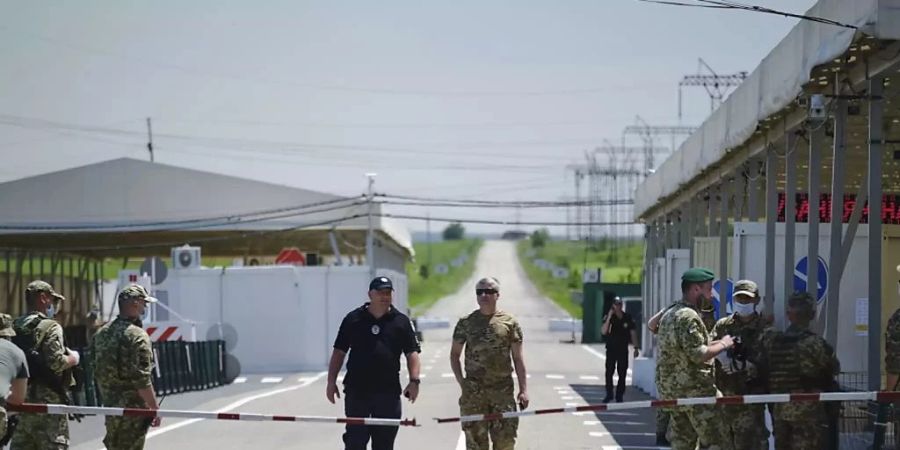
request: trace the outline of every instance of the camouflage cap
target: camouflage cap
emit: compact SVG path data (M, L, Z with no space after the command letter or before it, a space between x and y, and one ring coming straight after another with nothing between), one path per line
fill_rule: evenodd
M7 314L0 314L0 336L7 337L11 337L17 335L13 329L13 317Z
M701 283L713 280L715 278L715 274L711 270L704 268L700 267L696 267L688 270L683 273L682 277L682 281L694 283Z
M814 311L816 307L816 299L810 294L806 292L796 292L790 296L788 300L788 306L792 308L810 310Z
M757 298L758 294L758 287L756 283L750 280L740 280L735 283L734 288L734 296L743 295L753 298Z
M479 280L476 284L476 288L487 289L493 289L499 291L500 289L500 283L496 278L492 277L486 277Z
M118 298L120 301L124 300L137 299L143 300L152 303L156 303L158 300L150 295L144 287L140 285L136 284L131 284L125 288L119 293Z
M62 295L56 292L49 283L40 280L36 280L28 284L26 288L26 293L44 292L50 295L59 300L65 300L66 298Z

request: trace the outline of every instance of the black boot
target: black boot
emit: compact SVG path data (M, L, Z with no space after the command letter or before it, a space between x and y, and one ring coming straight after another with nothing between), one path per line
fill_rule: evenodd
M657 433L656 438L656 444L654 445L661 446L669 446L670 444L665 435L665 433Z

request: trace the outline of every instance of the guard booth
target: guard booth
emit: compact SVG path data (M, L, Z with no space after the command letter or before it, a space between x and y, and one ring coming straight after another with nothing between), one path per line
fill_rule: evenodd
M617 296L623 299L625 308L637 324L642 323L641 284L613 283L604 283L597 281L583 283L584 300L583 307L583 320L582 343L604 343L605 339L601 332L604 318L612 306L614 300Z

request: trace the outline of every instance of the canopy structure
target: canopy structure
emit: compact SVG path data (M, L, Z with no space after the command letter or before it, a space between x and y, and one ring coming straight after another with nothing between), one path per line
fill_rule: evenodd
M335 247L344 255L364 255L370 208L364 197L352 198L127 158L122 158L17 180L0 184L0 247L34 251L56 251L94 257L168 255L171 247L189 244L201 246L204 256L224 256L275 255L284 247L297 247L304 251L331 254ZM381 215L380 205L372 204L377 256L390 253L391 266L402 265L413 253L410 234L402 224Z

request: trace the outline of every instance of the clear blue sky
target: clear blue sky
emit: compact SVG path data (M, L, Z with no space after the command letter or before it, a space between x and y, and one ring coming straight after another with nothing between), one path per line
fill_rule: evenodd
M52 124L24 128L0 124L1 181L123 156L146 158L145 117L153 117L157 161L346 195L361 193L365 188L364 172L377 172L377 190L385 193L513 200L555 200L574 193L566 165L582 161L584 151L601 145L604 138L619 143L622 129L640 115L652 124L668 125L677 123L677 84L683 75L696 72L699 56L721 73L752 70L797 21L747 12L672 7L629 0L517 1L354 1L284 1L24 2L0 0L0 120L8 115L129 132L62 131ZM685 124L698 125L709 113L709 99L701 89L685 91ZM433 209L430 214L489 218L514 217L514 211L442 211ZM760 1L756 3L799 13L814 4L812 0ZM522 220L565 220L565 210L521 213ZM424 222L409 222L410 229L424 229ZM471 226L482 231L501 228ZM417 214L425 210L395 210Z

